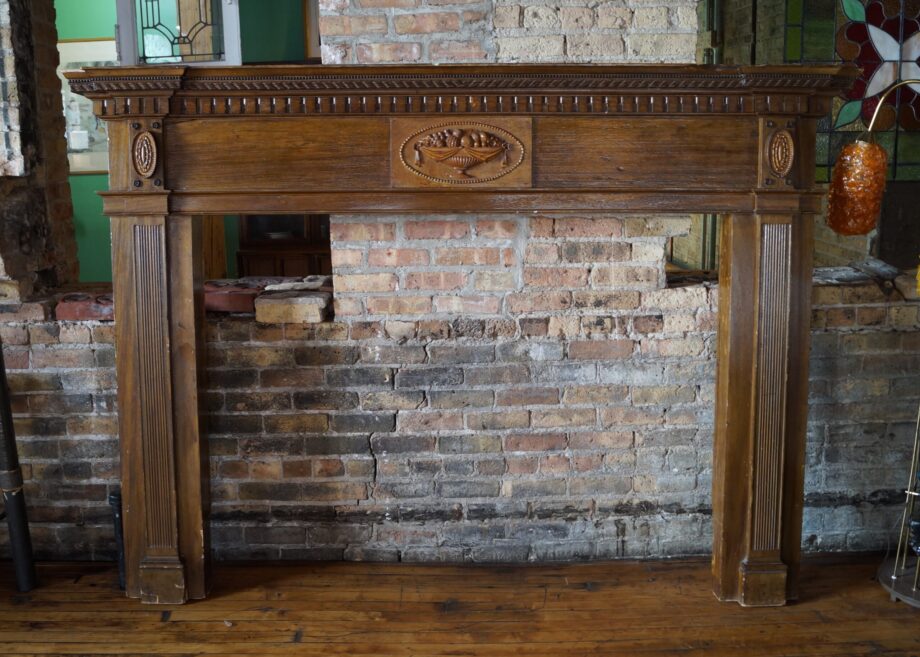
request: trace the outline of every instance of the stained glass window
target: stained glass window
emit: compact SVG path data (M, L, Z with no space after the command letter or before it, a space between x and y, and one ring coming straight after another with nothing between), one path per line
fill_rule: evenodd
M831 114L818 123L816 180L828 182L832 166L841 148L866 130L883 90L893 82L920 77L920 0L786 0L785 60L790 63L815 64L849 62L858 66L863 72L850 91L835 100ZM889 153L889 178L896 180L920 180L920 83L902 87L889 95L880 111L874 132L877 140Z

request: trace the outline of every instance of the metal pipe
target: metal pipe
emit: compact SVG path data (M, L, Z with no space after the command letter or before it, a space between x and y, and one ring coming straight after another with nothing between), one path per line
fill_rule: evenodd
M116 489L108 495L108 500L112 509L113 517L114 534L116 545L117 562L118 566L119 586L120 590L126 590L125 554L122 513L122 498L120 490Z
M2 344L0 344L0 484L9 532L11 553L14 569L17 589L22 592L32 590L36 584L32 547L23 489L23 481L16 448L9 391L2 351Z
M874 111L866 133L871 133L880 110L885 100L890 93L904 85L913 84L920 84L920 79L910 79L906 80L903 80L888 87L881 95L878 103Z

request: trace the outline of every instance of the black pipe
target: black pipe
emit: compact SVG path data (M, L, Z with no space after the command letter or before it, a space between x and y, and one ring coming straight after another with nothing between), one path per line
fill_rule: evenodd
M125 557L122 512L122 498L120 490L116 489L108 495L108 500L112 509L113 517L114 533L116 545L119 585L120 590L126 590Z
M17 454L11 407L11 402L2 351L2 344L0 344L0 484L9 532L11 553L14 569L17 589L22 592L30 591L36 586L36 580L32 547L24 495L22 476Z

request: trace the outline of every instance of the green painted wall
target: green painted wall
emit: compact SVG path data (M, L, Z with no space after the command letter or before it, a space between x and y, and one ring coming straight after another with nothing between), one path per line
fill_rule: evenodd
M80 267L80 280L84 282L112 281L111 255L111 241L109 219L102 214L102 200L98 192L108 190L108 174L99 175L77 175L69 177L74 210L74 221Z
M56 22L59 40L90 39L105 37L114 38L114 28L116 21L115 0L55 0Z
M108 218L102 214L102 201L96 192L108 190L108 175L70 175L69 180L74 211L74 223L80 266L80 282L111 281L111 242ZM55 0L56 22L59 40L85 40L103 38L114 38L114 26L116 22L115 0Z
M269 2L262 0L240 0L240 17L243 63L274 62L302 62L305 58L305 46L303 0L273 0Z
M304 21L302 0L241 0L240 13L242 40L242 55L244 63L265 62L298 62L304 60ZM111 243L108 217L102 216L102 202L97 192L108 189L108 175L73 175L69 177L74 211L74 220L80 266L80 281L85 282L111 281ZM90 39L113 36L116 19L115 0L55 0L56 18L59 39ZM236 254L238 250L238 217L225 217L228 275L236 275ZM164 6L174 4L164 0Z

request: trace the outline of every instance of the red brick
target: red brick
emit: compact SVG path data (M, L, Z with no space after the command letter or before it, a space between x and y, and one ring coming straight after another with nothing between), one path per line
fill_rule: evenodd
M329 36L340 36L361 35L371 33L387 33L387 24L385 16L370 15L366 16L335 16L325 15L319 17L319 28L322 35Z
M397 287L397 278L395 274L389 273L381 273L377 274L338 274L334 275L334 281L333 285L337 292L373 292L394 291Z
M386 63L417 62L421 57L421 45L417 43L388 43L358 44L357 49L357 61L362 64L373 63Z
M538 457L508 457L506 460L506 466L508 474L531 474L536 472L538 467Z
M564 217L555 219L554 230L554 235L558 237L620 237L623 233L623 223L621 219L615 218L589 218Z
M481 41L476 40L471 41L438 41L432 42L429 46L429 57L434 62L444 61L447 62L470 62L483 61L487 56L487 52L483 49ZM470 20L464 16L464 20Z
M427 265L429 261L429 255L427 251L419 249L404 249L393 248L389 249L373 249L369 251L368 258L368 265L380 267L398 267L414 265Z
M338 317L351 316L357 316L365 314L362 299L336 297L333 302L334 311L334 315Z
M373 297L367 299L367 304L368 312L372 314L389 314L400 315L425 314L431 312L431 297L421 296L416 296L396 297L391 296L387 297Z
M572 287L584 287L587 283L589 269L583 267L561 268L550 267L546 268L535 268L529 267L524 269L524 282L526 286L539 287L561 287L565 288Z
M466 274L459 272L435 271L426 271L424 272L411 272L406 275L406 288L411 289L442 290L451 290L461 288L465 286L467 277Z
M405 8L416 7L418 4L418 0L356 0L357 6L361 8Z
M435 255L437 264L442 265L454 266L459 265L498 265L500 262L500 250L496 248L480 247L460 247L458 248L443 248L435 250Z
M598 340L582 341L573 342L569 344L568 353L570 360L601 360L626 358L632 355L634 348L633 340L623 340L608 340L602 341Z
M481 220L476 222L476 234L480 237L495 239L509 239L517 236L518 229L517 222L504 220Z
M447 430L463 430L463 414L458 411L400 411L397 416L398 430L408 432L421 432Z
M557 455L548 455L540 458L539 471L542 473L562 473L567 472L571 469L571 464L568 456L556 454Z
M444 312L458 314L495 314L499 313L501 306L501 298L497 297L470 297L448 296L439 296L434 299L434 306L435 312Z
M332 242L365 241L392 241L395 237L395 223L343 223L333 222L330 228L330 238Z
M446 12L433 12L431 13L412 13L396 15L393 21L396 34L417 34L458 31L460 24L459 14Z
M559 248L557 244L553 243L529 243L525 253L525 262L536 264L553 264L559 262Z
M469 226L465 221L451 220L431 220L427 221L410 221L405 223L404 230L404 234L407 239L434 239L438 240L451 239L458 239L469 235Z
M529 292L508 295L508 305L510 312L517 313L547 311L559 311L569 309L572 304L571 293L560 291L558 292L534 293Z
M32 355L32 366L35 369L52 368L86 368L96 365L92 349L81 349L34 349Z
M504 451L508 452L521 451L540 451L563 450L566 448L566 438L565 434L524 434L520 435L511 435L505 436L503 441Z
M356 267L362 265L364 251L359 249L345 249L333 248L331 251L331 259L333 268L346 267Z
M73 293L62 296L55 307L55 317L59 320L69 320L73 321L84 320L112 320L114 305L112 296L108 294L95 295L80 293Z
M559 401L559 391L555 388L515 388L496 391L495 406L519 406L557 404Z
M340 459L315 459L313 462L313 476L320 477L333 477L344 476L345 472L345 463Z

